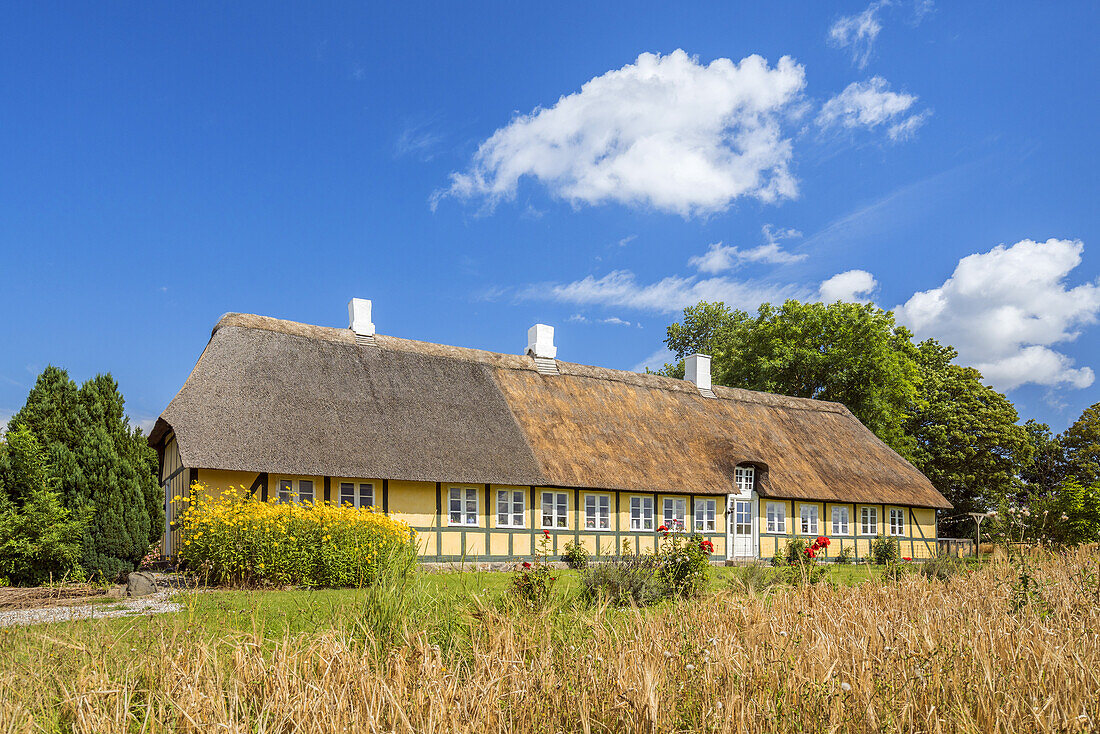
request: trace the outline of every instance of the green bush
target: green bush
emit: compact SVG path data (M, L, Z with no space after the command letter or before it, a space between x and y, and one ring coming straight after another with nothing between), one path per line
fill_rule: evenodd
M582 546L576 542L570 541L565 546L562 560L574 569L586 569L589 563L589 552Z
M886 565L892 563L896 563L900 558L900 544L897 538L880 535L871 542L871 558L876 565Z
M851 545L847 545L840 549L835 559L835 563L844 565L853 563L854 557L854 547Z
M658 554L658 567L661 584L669 595L681 597L694 597L706 586L710 567L710 556L713 551L712 543L699 534L669 533L666 528L663 534Z
M47 460L35 437L24 427L20 426L7 435L5 467L16 480L5 482L5 494L0 497L0 579L15 585L34 585L53 580L83 578L81 560L81 540L87 521L87 512L72 512L61 504L58 492L53 489L56 482L47 475Z
M581 599L589 604L606 602L616 606L645 606L659 601L665 594L661 579L657 556L625 554L587 568L581 575Z
M515 596L528 611L539 611L549 604L553 587L557 579L547 561L550 544L549 532L545 530L533 555L533 561L521 563L513 577L512 591Z

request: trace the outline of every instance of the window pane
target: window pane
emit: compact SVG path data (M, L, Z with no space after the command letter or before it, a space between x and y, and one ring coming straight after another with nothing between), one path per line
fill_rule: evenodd
M375 503L374 504L373 484L367 483L363 483L359 485L359 507L373 507Z
M299 480L299 493L298 500L301 502L312 502L314 497L313 490L313 482L310 480Z
M339 501L341 505L354 504L354 483L340 483L340 494Z

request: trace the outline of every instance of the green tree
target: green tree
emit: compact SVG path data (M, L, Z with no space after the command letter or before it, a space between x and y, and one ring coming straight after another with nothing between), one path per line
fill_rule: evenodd
M9 425L28 429L46 449L49 473L58 486L64 505L72 511L85 506L91 507L91 519L85 526L81 544L84 570L112 579L135 568L151 544L162 535L164 518L161 493L155 478L157 462L155 452L148 446L139 429L131 428L124 413L124 401L116 382L108 375L98 375L78 388L63 370L50 366L40 375L24 406Z
M1086 409L1076 422L1069 427L1061 437L1066 453L1066 474L1077 478L1082 485L1090 486L1100 481L1100 403L1096 403Z
M30 431L21 425L9 433L4 447L5 461L5 495L0 498L0 576L15 584L37 584L50 579L81 577L81 543L88 514L83 508L74 513L64 507L55 488L56 482L49 474L46 454Z
M964 513L987 510L998 505L1002 499L1019 491L1021 486L1016 476L1018 467L1030 464L1033 449L1027 430L1017 424L1018 415L1012 403L1002 394L983 384L980 371L953 364L957 351L931 339L918 344L916 352L919 369L919 391L907 414L903 429L917 443L913 462L955 507L940 519L940 533L969 532L972 522Z
M1023 425L1031 447L1031 460L1020 467L1019 476L1030 492L1050 493L1060 486L1065 477L1065 450L1060 436L1052 434L1048 425L1030 419Z
M910 332L895 323L893 315L869 304L833 303L803 303L791 299L778 308L763 303L754 317L741 310L729 310L724 304L702 302L684 310L684 321L668 326L666 344L679 360L695 351L712 354L712 374L715 384L843 403L862 422L890 446L906 457L912 456L914 447L903 427L906 407L916 398L917 369ZM664 373L682 378L683 365L666 365Z

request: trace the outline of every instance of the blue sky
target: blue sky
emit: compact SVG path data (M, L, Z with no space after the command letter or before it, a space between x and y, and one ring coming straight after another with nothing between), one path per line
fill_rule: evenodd
M78 380L109 370L121 382L133 420L148 424L180 388L222 312L241 311L343 327L349 297L371 298L380 333L507 352L523 351L527 327L538 320L556 326L560 359L627 369L660 363L664 328L687 303L701 296L748 308L784 297L873 299L923 335L952 343L1015 401L1023 418L1036 417L1061 430L1100 395L1094 371L1100 369L1100 232L1097 212L1098 6L1086 3L937 4L897 0L877 3L553 4L323 4L319 7L234 3L8 4L0 13L0 278L6 310L0 328L0 418L15 411L45 364L63 365Z

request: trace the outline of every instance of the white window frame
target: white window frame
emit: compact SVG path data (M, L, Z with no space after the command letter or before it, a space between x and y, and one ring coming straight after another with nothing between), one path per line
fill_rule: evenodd
M680 532L687 530L686 518L687 520L687 499L678 497L664 497L662 504L662 523L669 531ZM677 517L677 509L679 509L679 517ZM678 523L678 527L673 526Z
M896 537L905 537L905 514L903 509L891 508L889 511L889 535Z
M292 502L295 496L293 479L287 479L281 478L276 481L277 493L277 502L280 504L286 504Z
M312 502L316 501L315 489L316 485L313 479L297 479L285 477L276 478L276 503L281 504L298 503L307 501ZM308 493L308 499L302 499L302 482L307 482L309 486Z
M611 495L605 494L584 493L584 531L609 532L613 530L611 518Z
M375 484L371 482L360 482L352 480L342 479L337 481L337 503L341 506L349 506L357 508L367 508L375 506ZM347 495L343 489L347 486L351 487L350 500L345 499Z
M496 521L496 527L505 528L526 528L526 491L518 488L497 488L495 497ZM501 521L502 514L505 519Z
M849 508L846 506L833 506L831 509L831 535L850 535L850 519Z
M712 533L716 532L717 504L716 499L696 499L694 511L694 522L693 526L695 532Z
M540 503L539 508L541 528L549 530L569 530L569 492L543 491L540 495ZM546 524L547 513L545 509L547 496L551 498L551 511L549 515L552 519L551 525Z
M750 495L754 487L755 471L755 467L749 466L740 466L735 468L735 487L738 494L745 496Z
M630 530L643 532L648 531L653 531L655 527L655 513L654 498L650 496L635 495L630 497Z
M786 516L785 512L786 506L786 502L776 502L770 501L766 503L766 532L771 533L786 534Z
M820 519L818 506L814 504L799 504L799 527L801 535L814 536L819 535ZM812 529L808 520L812 519Z
M480 527L480 493L476 487L456 486L449 486L448 491L448 513L447 518L448 526L459 527ZM459 520L455 521L454 516L457 511ZM470 505L473 501L473 511L471 512ZM458 509L454 509L457 501Z
M878 507L864 506L860 508L860 535L865 536L878 536Z

